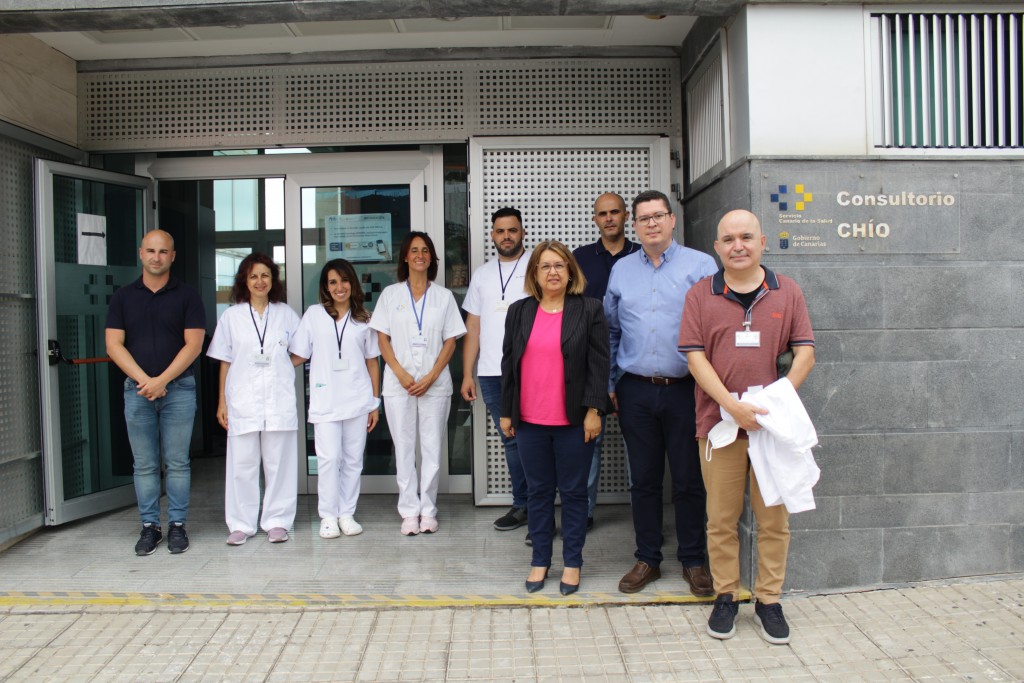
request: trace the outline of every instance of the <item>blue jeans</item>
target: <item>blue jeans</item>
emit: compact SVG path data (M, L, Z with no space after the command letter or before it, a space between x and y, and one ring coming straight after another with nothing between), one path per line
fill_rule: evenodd
M194 376L179 377L167 385L165 397L151 401L137 394L137 382L126 378L124 385L125 418L134 460L134 482L141 522L160 524L161 460L162 454L168 505L168 522L185 524L189 505L190 483L190 446L196 409L196 384Z
M515 437L508 439L502 433L499 425L501 405L501 376L480 376L479 380L481 395L500 437L504 448L506 461L510 477L513 496L513 506L524 509L527 507L527 482Z
M549 567L551 563L554 527L554 507L556 491L560 494L562 506L563 559L565 567L582 568L582 552L586 537L587 504L586 483L592 457L592 443L584 443L583 425L549 426L520 422L516 435L522 448L522 460L528 483L528 525L533 544L532 567Z

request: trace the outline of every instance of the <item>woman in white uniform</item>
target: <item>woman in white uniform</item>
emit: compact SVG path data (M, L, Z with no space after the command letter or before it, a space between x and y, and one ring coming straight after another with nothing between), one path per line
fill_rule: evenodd
M219 321L207 355L221 361L217 421L228 431L225 494L225 517L229 532L228 545L240 545L257 532L257 521L272 543L285 542L295 517L297 494L297 410L294 386L295 370L288 348L299 323L299 316L286 304L278 267L266 254L252 253L243 260L236 275L231 297L236 304L225 311ZM262 518L260 514L260 467L262 461L265 480Z
M311 306L304 315L290 347L291 352L301 363L310 360L309 379L310 392L308 421L313 424L318 476L318 510L321 520L319 536L326 538L357 535L364 530L354 517L360 490L360 479L367 434L374 429L379 420L380 388L379 350L376 332L368 326L370 315L363 306L365 298L354 268L345 259L334 259L325 264L320 275L318 293L319 304Z
M448 363L455 349L456 339L467 333L455 299L449 290L432 282L436 278L439 261L432 241L426 233L411 231L402 243L397 276L399 282L383 289L369 325L379 332L379 347L386 365L383 388L385 410L396 453L397 482L399 490L398 511L402 518L401 533L409 536L438 530L436 499L445 422L450 408L452 384ZM420 442L421 468L417 482L416 469L416 437Z

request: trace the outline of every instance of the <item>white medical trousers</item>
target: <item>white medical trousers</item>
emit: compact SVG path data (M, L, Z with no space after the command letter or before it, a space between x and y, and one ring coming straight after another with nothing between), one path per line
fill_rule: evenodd
M336 518L346 515L354 515L360 491L360 484L367 433L368 415L364 415L344 420L318 423L314 424L314 434L318 480L318 511L320 518Z
M436 501L440 470L440 458L446 423L451 403L451 396L414 396L384 396L385 411L396 454L397 483L399 490L398 511L402 518L413 517L437 517ZM417 494L416 457L417 434L419 436L421 460Z
M251 536L256 534L258 517L263 531L278 527L289 529L294 523L297 499L297 436L295 430L281 431L260 431L228 436L225 487L225 518L229 531L240 531ZM262 515L260 518L260 467L262 461L265 483Z

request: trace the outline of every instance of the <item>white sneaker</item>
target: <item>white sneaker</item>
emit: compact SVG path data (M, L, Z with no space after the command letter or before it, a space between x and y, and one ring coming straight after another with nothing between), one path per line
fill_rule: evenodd
M338 524L338 520L333 517L322 518L319 533L320 537L326 539L339 537L341 534Z
M363 531L363 527L355 520L353 515L344 515L338 519L342 533L347 536L352 536L361 534Z

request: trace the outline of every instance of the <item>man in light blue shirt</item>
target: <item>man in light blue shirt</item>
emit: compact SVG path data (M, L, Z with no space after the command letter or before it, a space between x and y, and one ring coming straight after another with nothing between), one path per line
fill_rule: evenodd
M688 370L685 356L678 352L678 337L686 293L698 280L718 272L714 258L674 242L675 218L668 197L654 190L641 193L632 202L633 221L642 249L621 259L612 270L604 303L610 334L611 367L610 394L617 408L631 472L631 498L636 544L636 564L619 582L620 591L633 594L660 577L663 508L662 487L666 457L671 475L678 555L683 575L693 594L703 598L713 594L712 582L706 568L705 495L696 440L694 381Z

